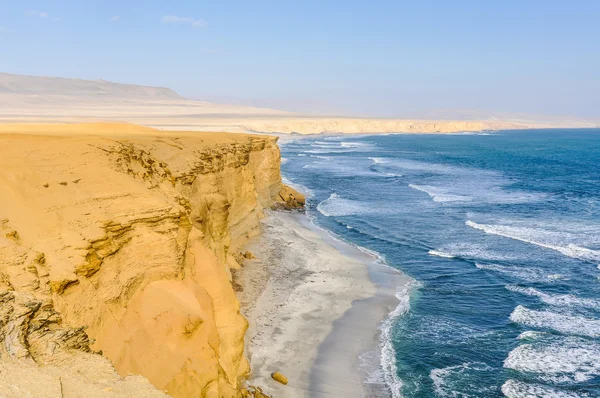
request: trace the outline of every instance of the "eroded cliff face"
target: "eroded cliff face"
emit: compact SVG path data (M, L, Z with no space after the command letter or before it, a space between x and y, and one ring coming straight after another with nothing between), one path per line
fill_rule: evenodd
M110 368L95 352L109 359L120 375L139 374L174 397L234 397L250 367L243 355L246 320L239 314L239 303L231 286L231 270L239 267L239 252L247 240L258 233L263 210L282 198L278 148L274 137L228 134L159 132L151 129L131 129L118 125L80 125L80 134L98 134L93 137L61 132L55 125L47 135L0 134L0 315L1 361L19 367L32 365L31 372L44 372L52 367L61 370L66 356L75 364L84 357ZM161 395L142 378L112 376L100 380L99 394L119 394L131 387ZM87 377L88 384L96 385L95 379ZM57 376L64 394L63 378ZM286 190L283 201L290 201Z

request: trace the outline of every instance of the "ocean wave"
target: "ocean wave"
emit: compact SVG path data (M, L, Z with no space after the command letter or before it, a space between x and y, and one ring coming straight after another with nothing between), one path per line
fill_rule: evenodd
M496 389L492 386L484 387L477 387L477 371L490 371L494 369L484 363L462 363L464 364L434 369L430 373L430 379L432 380L435 392L437 397L462 397L466 398L473 397L475 398L489 395ZM467 384L470 391L467 393L460 391L461 386L463 386ZM473 379L473 383L468 382L471 377Z
M338 148L325 148L323 149L312 149L304 151L304 153L309 154L331 154L349 152L349 151Z
M510 321L529 327L545 329L549 329L562 334L577 336L582 336L596 338L600 337L600 320L591 319L582 317L560 314L549 311L537 311L531 310L519 304L513 311L510 316Z
M327 217L336 217L347 216L365 213L367 210L358 202L342 198L337 193L332 193L329 198L321 202L317 206L317 210L323 215Z
M511 266L507 266L495 264L484 264L476 262L475 264L478 269L493 271L523 280L531 282L542 282L550 280L555 280L564 279L564 276L558 274L546 275L541 269L528 267Z
M544 234L548 236L549 231L545 231L533 228L519 227L500 225L480 224L467 219L465 224L470 227L480 230L488 234L497 235L535 245L541 247L557 251L566 256L584 261L596 263L600 263L600 250L594 250L578 246L572 243L562 245L540 240L539 237Z
M538 331L525 331L520 334L517 338L519 340L534 340L547 336L547 333Z
M280 163L283 164L287 163L289 160L288 158L282 157L280 159Z
M469 196L452 194L447 191L447 189L432 186L424 185L409 184L409 187L416 190L421 191L429 195L435 202L439 202L443 203L448 202L469 202L473 200L473 198Z
M479 179L474 181L470 178L458 178L445 181L439 185L432 185L410 184L409 187L426 193L436 202L463 202L462 204L480 205L484 203L497 204L514 204L531 202L540 200L543 197L540 195L514 191L506 191L501 187L506 183L499 181L491 181L484 179Z
M404 316L410 309L410 291L420 285L414 280L410 280L395 294L399 302L395 308L382 323L379 328L380 330L381 366L384 371L384 378L393 398L402 398L401 391L403 384L397 373L396 357L397 357L395 349L393 345L392 331L394 325L400 317Z
M371 147L375 146L371 143L359 142L354 142L342 141L344 142L340 142L341 147L352 148L358 148Z
M308 155L312 158L315 158L325 160L330 160L333 158L329 157L316 155Z
M381 169L374 167L380 164L384 164L384 159L382 158L372 157L367 158L373 162L371 169L372 170L382 175L390 177L402 177L403 175L398 173L394 173L387 171L379 170Z
M334 160L332 157L319 155L308 155L315 160L301 167L317 174L325 173L338 176L349 177L373 177L377 178L382 177L388 177L387 173L383 173L378 170L371 169L369 164L359 162L354 158L339 157Z
M559 389L537 384L530 384L519 381L513 379L509 379L502 385L501 390L504 395L508 398L580 398L587 397L590 396L586 394L574 393Z
M511 291L540 298L544 303L555 306L578 307L590 308L591 309L600 310L600 300L587 298L578 297L570 294L549 294L531 287L523 287L511 285L507 285L506 288Z
M378 161L390 166L406 170L418 172L427 172L437 174L446 175L463 176L475 172L479 172L483 174L497 175L497 173L457 166L448 165L439 163L433 163L414 160L395 158L385 158L377 157Z
M456 258L456 256L450 253L439 250L429 250L428 253L430 255L446 258Z
M534 374L541 380L554 383L563 383L584 382L600 375L600 347L597 343L577 338L570 337L556 340L550 343L534 343L521 345L512 350L504 362L504 367L518 371Z
M366 150L371 150L375 148L375 145L372 143L363 142L339 141L331 141L327 142L323 141L316 141L311 144L311 149L304 152L307 153L336 153L359 152Z
M496 251L486 245L471 243L452 243L430 251L429 254L449 258L453 257L471 260L490 261L522 261L522 253L514 253L516 252L507 253Z

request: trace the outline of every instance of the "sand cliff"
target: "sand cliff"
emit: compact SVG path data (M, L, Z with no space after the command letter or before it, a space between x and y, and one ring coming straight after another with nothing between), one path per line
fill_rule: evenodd
M38 392L31 383L21 382L13 396L70 396L68 392L86 391L87 396L127 396L137 390L144 396L162 396L160 389L175 397L201 396L206 397L235 396L249 368L243 352L247 321L239 314L239 304L231 284L231 270L240 267L239 252L248 239L259 233L259 222L264 209L279 201L295 202L282 188L279 167L279 150L274 137L228 134L166 132L120 124L93 124L89 125L0 126L0 319L0 360L7 371L0 376L0 384L15 389L14 374L44 380ZM108 358L120 375L116 375L109 362L96 353Z

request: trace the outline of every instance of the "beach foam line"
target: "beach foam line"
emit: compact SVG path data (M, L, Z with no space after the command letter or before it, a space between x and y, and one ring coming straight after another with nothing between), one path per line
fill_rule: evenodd
M398 377L396 361L397 354L393 344L393 339L392 335L393 327L397 320L409 312L410 308L410 292L421 285L415 280L411 280L396 293L398 304L395 308L382 323L379 328L380 332L381 365L385 382L388 387L393 398L402 398L401 390L403 385L402 378Z
M397 374L396 357L396 352L393 345L392 334L393 327L399 318L405 315L410 309L410 292L422 286L418 281L403 274L407 278L407 282L399 289L396 292L395 296L399 302L394 309L379 326L380 336L379 347L381 351L380 362L381 368L383 372L383 378L392 398L402 398L401 390L403 383ZM325 232L333 239L355 248L372 257L376 262L402 274L399 270L387 264L385 257L380 253L348 241L331 231L320 226L314 222L314 219L309 217L310 222L316 228ZM337 196L335 193L330 196Z
M544 303L555 306L576 307L581 307L600 310L600 300L579 297L569 294L549 294L531 287L523 287L512 285L508 285L504 287L508 290L526 295L540 298Z
M565 315L548 311L537 311L529 309L519 304L513 311L509 317L512 322L520 324L529 327L554 330L553 331L567 335L589 337L596 338L600 337L600 320L591 319L577 316Z
M535 239L536 230L531 228L523 228L500 225L481 224L468 220L464 223L469 227L480 230L488 234L501 236L531 244L541 247L557 251L566 256L598 264L600 263L600 250L594 250L576 245L571 243L563 246L540 241Z
M555 388L537 384L532 384L526 383L512 379L509 379L502 385L501 390L504 395L508 398L579 398L588 397L587 394L582 395L578 393L571 393L571 392Z
M504 362L504 367L510 369L535 375L541 381L555 383L578 383L587 381L600 376L600 347L597 343L582 339L569 337L556 340L550 343L534 343L521 345L512 350Z

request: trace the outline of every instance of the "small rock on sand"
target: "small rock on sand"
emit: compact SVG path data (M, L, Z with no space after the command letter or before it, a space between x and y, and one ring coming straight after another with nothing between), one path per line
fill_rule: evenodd
M288 380L284 375L279 372L276 372L271 375L271 376L273 379L282 384L286 385L288 384Z

